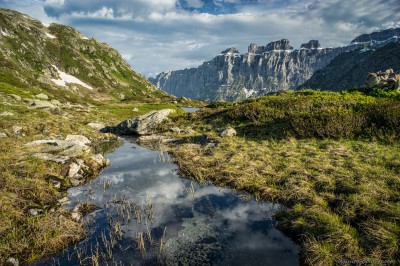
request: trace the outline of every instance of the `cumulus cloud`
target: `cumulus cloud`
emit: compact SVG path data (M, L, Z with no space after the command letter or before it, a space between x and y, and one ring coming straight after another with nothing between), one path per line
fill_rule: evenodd
M0 5L10 8L18 9L40 19L51 19L75 27L89 37L95 37L118 49L127 61L139 72L146 75L153 75L159 72L196 66L212 58L228 47L237 47L240 52L246 52L248 44L253 42L263 45L271 41L283 38L289 39L295 48L311 39L319 39L324 47L343 45L349 42L357 35L400 25L400 5L397 0L328 0L324 1L310 0L128 0L124 1L104 0L100 1L90 0L34 0L35 6L30 10L26 6L33 1L26 0L16 1L3 0Z

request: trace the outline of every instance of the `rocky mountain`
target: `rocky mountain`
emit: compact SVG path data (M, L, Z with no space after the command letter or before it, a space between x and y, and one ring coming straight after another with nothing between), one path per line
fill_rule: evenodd
M308 80L316 71L325 67L337 56L344 53L363 48L367 45L376 48L397 40L400 35L399 29L393 29L366 35L362 35L353 40L349 45L343 47L329 48L322 48L318 40L312 40L301 45L300 49L294 49L286 39L271 42L264 46L260 46L251 43L247 53L241 54L234 48L229 48L210 61L204 63L196 68L165 72L149 80L158 88L176 96L182 96L197 99L233 101L251 97L264 95L275 92L295 89Z
M300 88L307 88L336 91L341 89L358 88L364 85L365 79L368 73L382 71L390 68L398 70L400 69L400 42L395 39L395 41L376 49L367 48L357 49L356 50L341 54L334 58L326 67L315 72L310 79L300 86Z
M106 44L92 38L90 39L71 27L63 25L53 24L47 27L39 21L18 12L4 9L0 9L0 84L5 83L22 88L37 87L51 95L54 90L73 92L78 96L101 100L144 100L165 95L154 87L151 83L133 70L122 58L118 52Z

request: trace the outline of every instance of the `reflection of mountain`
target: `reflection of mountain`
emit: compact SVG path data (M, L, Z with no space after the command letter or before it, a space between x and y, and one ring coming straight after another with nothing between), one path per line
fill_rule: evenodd
M234 261L247 260L246 265L256 265L263 261L267 264L277 262L281 265L292 265L297 263L297 250L293 243L274 227L272 216L278 206L267 203L259 203L252 199L247 200L230 190L216 187L208 184L203 185L180 179L174 171L175 165L171 163L165 163L158 161L158 152L145 149L131 143L126 142L123 146L108 156L112 164L99 177L91 183L70 190L70 197L75 203L88 201L89 185L93 191L89 200L99 206L105 206L97 218L97 224L106 223L111 215L113 222L121 220L120 209L124 202L131 202L138 208L146 208L150 200L154 214L154 222L150 223L144 220L138 224L136 219L120 221L124 236L120 243L127 251L114 251L113 258L128 263L128 258L137 262L140 258L137 249L128 248L135 245L128 241L136 238L138 230L146 231L147 226L151 229L154 239L158 244L166 226L166 259L168 263L175 265L179 264L198 265L211 264L234 265ZM156 261L158 248L149 246L147 257L148 261ZM111 187L103 189L103 181L109 181ZM252 261L253 256L257 256L257 261ZM95 239L97 235L91 235L91 239ZM194 193L190 191L193 183ZM100 234L99 230L91 230ZM148 214L146 210L144 217Z

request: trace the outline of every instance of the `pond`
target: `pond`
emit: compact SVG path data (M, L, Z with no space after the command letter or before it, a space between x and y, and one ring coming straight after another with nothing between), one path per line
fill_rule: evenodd
M177 167L170 160L169 156L166 152L154 151L139 146L125 139L124 144L115 151L106 156L111 162L110 166L96 179L82 186L68 189L68 203L64 206L71 209L79 203L90 203L101 207L85 217L85 228L87 236L83 241L53 257L37 263L36 265L97 265L127 265L154 265L158 264L175 265L298 265L298 246L275 228L276 222L271 216L280 209L279 205L267 202L258 202L248 195L238 193L229 189L217 187L211 184L200 184L177 176Z
M191 112L189 113L194 112L195 112L199 110L200 110L200 108L192 107L182 107L183 110L187 112Z

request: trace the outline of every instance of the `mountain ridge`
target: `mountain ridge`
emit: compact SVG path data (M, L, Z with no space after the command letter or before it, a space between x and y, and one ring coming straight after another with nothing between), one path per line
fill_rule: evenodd
M159 91L146 79L132 69L117 51L108 45L93 38L88 38L72 27L53 23L47 27L39 21L19 12L6 9L0 9L0 60L0 81L19 87L37 86L49 91L55 88L71 91L80 96L103 101L141 100L165 96L166 94ZM82 82L61 82L60 73L66 74ZM86 83L88 86L81 86ZM92 90L88 90L89 86Z
M251 97L266 95L270 93L288 90L293 90L304 83L318 70L323 68L334 58L340 54L362 48L368 44L356 42L357 38L346 46L331 48L322 48L318 40L314 40L301 44L300 49L294 49L290 44L289 40L285 39L271 42L264 46L259 46L253 43L249 45L247 53L240 54L236 48L228 48L212 59L203 63L199 67L160 73L157 77L149 79L156 87L176 96L207 100L233 101ZM379 47L400 37L400 31L391 29L390 30L369 34L375 38L374 42L370 42L369 45ZM395 34L395 38L389 39L386 33Z

